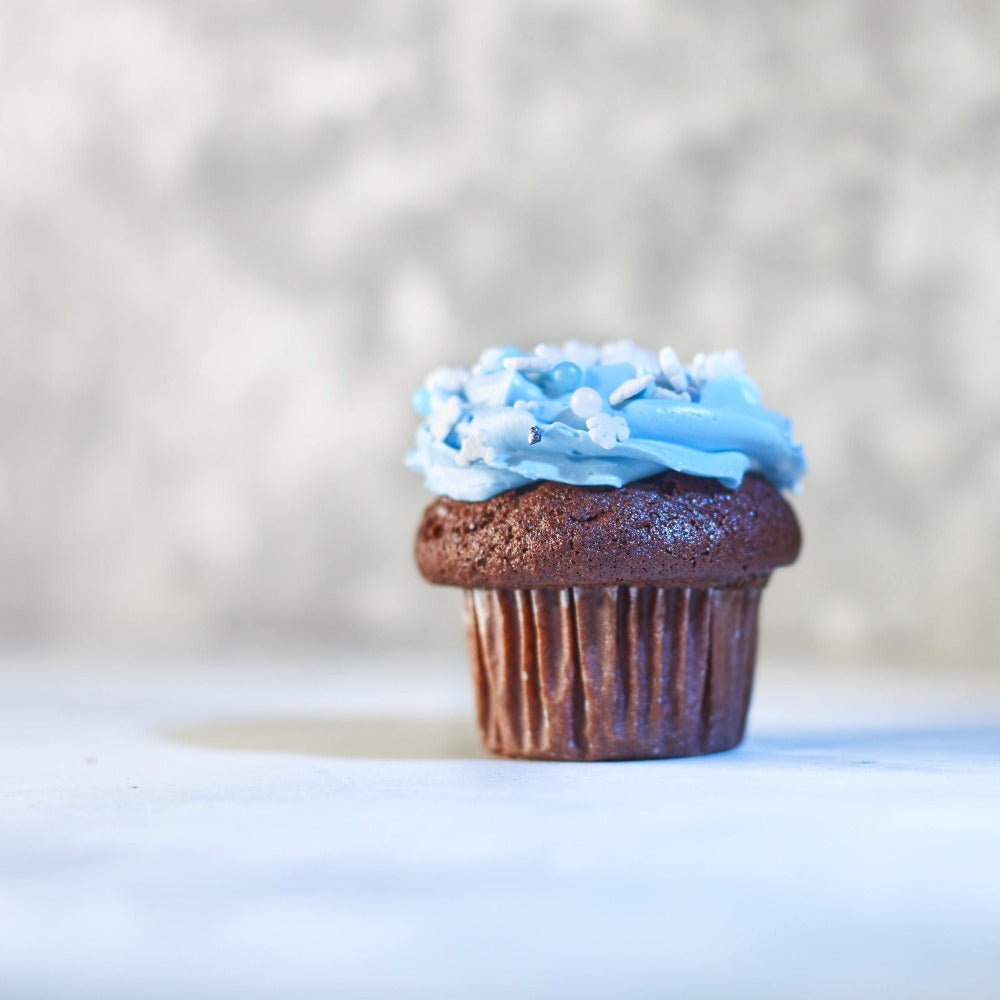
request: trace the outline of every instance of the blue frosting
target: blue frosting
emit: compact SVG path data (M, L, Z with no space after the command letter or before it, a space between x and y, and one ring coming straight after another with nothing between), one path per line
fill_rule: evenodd
M526 354L513 347L489 348L472 368L440 368L432 371L414 397L414 408L423 419L406 465L423 475L428 489L462 501L479 501L540 479L574 484L620 486L667 469L715 479L734 489L748 471L761 474L780 488L796 489L806 468L801 445L793 441L790 421L761 405L759 389L746 374L736 351L698 356L685 366L668 347L657 356L626 341L597 346L571 341L559 347L544 344Z

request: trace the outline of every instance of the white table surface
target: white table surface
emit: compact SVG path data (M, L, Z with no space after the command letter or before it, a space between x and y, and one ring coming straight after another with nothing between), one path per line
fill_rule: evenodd
M875 671L762 662L748 740L736 752L691 760L589 765L486 759L474 739L465 669L457 650L437 657L341 652L325 656L234 656L176 663L7 654L0 661L0 998L166 998L656 998L992 998L1000 997L1000 688L995 680L917 668Z

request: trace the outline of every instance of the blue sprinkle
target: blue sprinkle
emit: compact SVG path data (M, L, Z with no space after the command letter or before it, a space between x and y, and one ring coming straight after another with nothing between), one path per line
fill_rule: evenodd
M530 427L528 441L529 445L534 445L539 443L542 439L542 434L540 428L534 425Z
M425 388L421 388L416 391L412 398L412 405L417 414L423 417L429 416L431 410L430 405L431 397L429 391Z
M561 362L552 368L547 377L557 390L561 393L571 393L582 384L583 374L579 366L570 362Z

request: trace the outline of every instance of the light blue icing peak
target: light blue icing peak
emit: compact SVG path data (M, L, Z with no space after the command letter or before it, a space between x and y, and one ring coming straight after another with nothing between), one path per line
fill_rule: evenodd
M684 366L670 347L654 354L624 340L598 346L570 341L559 347L545 344L526 354L512 346L487 349L472 368L438 368L431 372L412 400L422 420L406 465L423 475L428 489L463 501L479 501L540 479L574 484L618 486L668 470L717 479L729 488L737 488L746 472L760 473L780 488L796 489L806 467L801 445L794 441L789 420L761 406L759 389L746 374L736 351L698 355Z

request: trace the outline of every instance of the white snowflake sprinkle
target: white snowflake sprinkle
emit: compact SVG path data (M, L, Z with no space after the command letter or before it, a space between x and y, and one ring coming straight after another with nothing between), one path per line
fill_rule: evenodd
M495 460L495 450L488 445L489 437L485 431L479 430L473 432L463 440L459 454L456 458L457 465L467 466L473 462L482 459L488 463Z
M589 418L586 422L591 440L606 450L613 449L617 443L626 441L631 433L626 420L621 416L601 413Z

